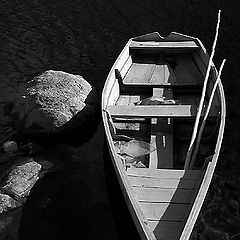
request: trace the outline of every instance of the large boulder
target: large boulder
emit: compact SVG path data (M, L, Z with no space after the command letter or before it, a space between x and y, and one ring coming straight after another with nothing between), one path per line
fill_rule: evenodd
M91 96L95 96L92 86L80 76L58 71L49 70L36 77L28 83L25 93L20 97L16 101L12 111L13 115L16 120L16 129L25 134L36 134L53 133L57 132L63 128L65 124L69 122L76 114L86 109L88 114L94 110L94 101ZM86 113L83 117L83 122L88 120Z

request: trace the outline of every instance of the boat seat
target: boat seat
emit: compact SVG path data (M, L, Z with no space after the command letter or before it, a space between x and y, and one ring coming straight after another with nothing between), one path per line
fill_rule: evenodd
M162 51L164 50L171 51L181 50L185 52L188 50L195 50L199 48L199 47L194 41L168 42L154 42L156 41L142 42L132 41L130 45L130 49L142 49L146 50L150 49L154 49L155 52L158 49Z
M151 118L155 118L162 117L160 118L169 117L179 117L177 118L186 117L195 117L197 113L197 106L193 105L160 105L130 106L121 106L111 105L113 106L108 106L107 110L111 115L113 117L118 117L131 118L138 117ZM210 112L209 117L217 117L219 114L219 107L217 106L212 106L212 108ZM204 106L202 116L205 112L207 106Z

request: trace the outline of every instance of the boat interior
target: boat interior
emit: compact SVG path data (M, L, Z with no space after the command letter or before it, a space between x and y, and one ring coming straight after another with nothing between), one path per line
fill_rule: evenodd
M195 162L189 168L185 168L185 161L192 134L203 85L206 69L199 52L199 45L194 41L164 41L160 42L152 41L131 41L123 52L109 77L111 84L106 112L108 113L108 122L111 129L111 135L118 158L121 162L142 212L147 220L148 226L157 239L178 239L186 222L204 173L207 164L214 152L219 126L220 100L219 93L215 94L210 113L203 133ZM215 78L214 73L211 72L202 114L204 114Z

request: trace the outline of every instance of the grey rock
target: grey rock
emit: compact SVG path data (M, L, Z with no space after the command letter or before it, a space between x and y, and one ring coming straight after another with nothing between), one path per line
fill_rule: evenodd
M22 205L22 204L14 199L8 195L1 193L0 194L0 214L1 214L8 211L18 207Z
M19 201L24 201L25 199L29 194L32 188L39 178L39 173L41 169L42 168L40 164L36 162L32 159L31 159L26 162L22 163L21 163L12 167L7 176L3 181L1 185L1 190L2 192L11 196L15 199Z
M95 104L89 100L89 94L94 91L90 84L80 76L58 71L49 70L36 77L28 83L26 91L17 99L13 108L12 113L16 121L16 130L24 132L22 133L33 134L52 133L57 132L78 113L86 108L87 104ZM94 110L88 107L86 112ZM82 120L87 121L85 114Z

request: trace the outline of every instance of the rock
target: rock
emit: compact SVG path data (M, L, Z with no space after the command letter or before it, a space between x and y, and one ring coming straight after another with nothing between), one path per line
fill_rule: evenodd
M7 141L3 143L3 147L4 151L10 155L14 155L18 150L18 146L16 142L14 141Z
M11 210L18 207L22 205L22 204L14 199L8 195L1 193L0 194L0 214L1 214L9 210Z
M9 172L9 173L6 178L1 185L1 191L5 193L6 194L10 195L15 199L19 201L24 201L25 199L29 194L32 188L39 178L39 173L41 169L42 168L40 164L36 162L32 159L29 159L26 163L26 161L17 165L13 166Z
M90 104L94 104L94 100L89 95L94 96L94 91L90 84L80 76L58 71L49 70L36 77L32 80L28 82L27 88L24 94L15 101L12 112L13 116L16 120L16 129L22 133L27 134L37 134L52 133L60 131L64 126L70 120L78 113L86 108ZM84 122L89 119L84 115ZM92 111L91 106L86 112L88 113L89 109Z

